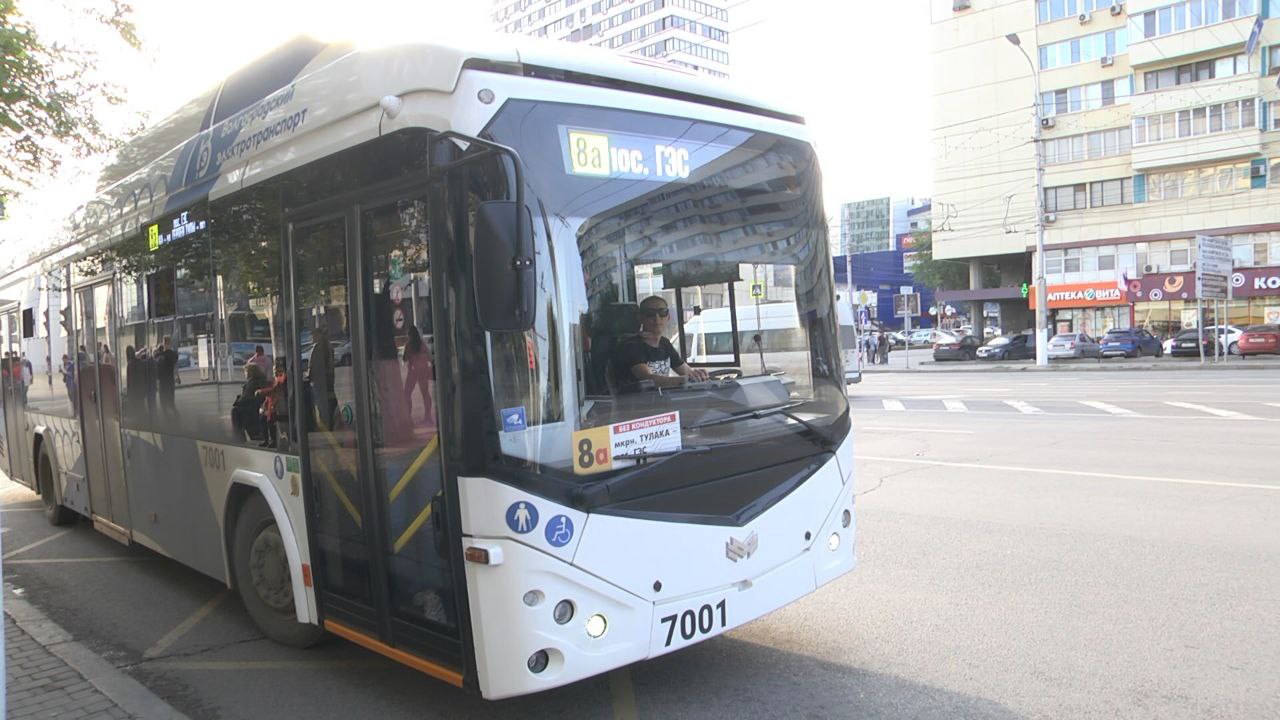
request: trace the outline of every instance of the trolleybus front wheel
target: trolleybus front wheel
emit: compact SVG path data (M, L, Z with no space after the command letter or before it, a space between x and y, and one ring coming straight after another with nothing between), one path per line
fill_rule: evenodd
M266 502L261 495L255 493L241 505L234 530L233 553L233 571L238 592L247 611L256 624L268 638L287 646L303 648L313 645L321 638L323 631L319 626L298 622L296 618L290 572L282 536Z

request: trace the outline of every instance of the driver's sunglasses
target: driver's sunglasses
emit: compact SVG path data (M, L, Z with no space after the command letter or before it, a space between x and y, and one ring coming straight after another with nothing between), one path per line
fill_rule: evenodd
M665 307L661 308L646 308L641 310L642 314L647 317L662 317L664 318L669 316L669 309Z

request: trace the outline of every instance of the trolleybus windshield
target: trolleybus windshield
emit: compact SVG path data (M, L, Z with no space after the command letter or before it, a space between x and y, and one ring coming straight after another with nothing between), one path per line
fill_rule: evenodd
M540 306L557 315L564 357L559 363L543 362L538 328L515 341L528 348L530 362L494 363L492 380L505 453L553 469L585 475L635 466L628 456L659 457L694 448L703 457L721 447L777 443L807 454L815 452L814 439L837 437L847 421L843 374L837 350L834 299L817 161L810 145L796 139L712 123L631 111L532 101L509 101L490 124L485 136L516 149L524 164L539 234L548 238L540 265ZM711 379L674 386L631 378L630 365L642 356L655 374L676 376L680 361L708 372ZM787 413L759 412L786 405ZM494 336L494 347L508 343Z

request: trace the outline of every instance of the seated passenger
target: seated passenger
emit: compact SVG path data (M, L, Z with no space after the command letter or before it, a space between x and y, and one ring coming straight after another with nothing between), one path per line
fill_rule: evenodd
M640 303L641 332L618 345L614 352L612 368L615 388L622 393L639 391L640 381L650 380L659 388L678 387L688 379L699 381L708 379L707 371L699 368L691 368L664 334L670 313L666 300L658 296L651 296ZM670 376L673 370L677 376Z

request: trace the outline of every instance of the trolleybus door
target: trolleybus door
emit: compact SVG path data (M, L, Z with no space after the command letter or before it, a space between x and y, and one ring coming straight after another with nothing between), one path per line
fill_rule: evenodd
M75 292L75 316L78 328L75 361L86 473L90 494L91 513L97 527L116 539L127 543L129 523L128 502L124 479L116 350L114 343L111 281L107 280L79 288Z
M462 666L457 602L443 525L443 482L431 338L432 318L426 202L419 197L406 197L341 208L327 217L295 221L291 226L290 250L299 351L301 420L300 437L309 486L314 571L327 628L343 635L344 629L456 669Z
M25 456L25 398L24 373L21 360L20 343L21 331L20 316L15 305L13 310L0 312L0 350L3 357L0 361L0 375L3 379L0 391L0 412L3 416L3 424L0 428L0 468L12 479L30 485L32 473L26 469Z

